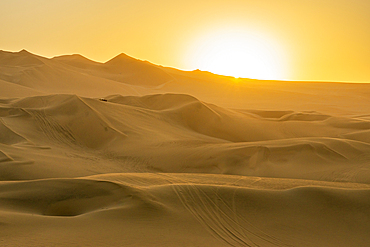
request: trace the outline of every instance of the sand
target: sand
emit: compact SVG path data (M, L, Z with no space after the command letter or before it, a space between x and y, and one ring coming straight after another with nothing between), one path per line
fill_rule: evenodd
M38 56L24 50L19 52L0 52L0 246L370 246L370 125L370 84L319 82L263 81L226 77L200 71L183 71L159 66L121 54L106 63L98 63L78 55L61 56L50 59Z

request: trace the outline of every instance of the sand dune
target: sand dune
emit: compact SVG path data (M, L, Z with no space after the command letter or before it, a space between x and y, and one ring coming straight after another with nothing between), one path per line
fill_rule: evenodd
M367 173L363 168L370 161L370 144L353 138L343 138L347 135L352 136L354 132L370 127L368 120L341 118L313 113L288 113L277 118L270 118L275 113L238 112L206 103L187 95L166 94L139 97L129 96L115 96L107 97L107 102L96 99L79 97L75 95L60 95L38 96L13 100L2 104L3 144L11 144L16 141L34 143L18 152L27 157L28 148L33 152L35 146L49 146L52 153L56 147L62 151L79 152L79 157L102 159L109 158L116 166L125 163L125 171L151 171L155 170L165 172L198 172L277 177L303 178L307 179L356 181L368 182ZM8 147L15 151L20 147ZM349 178L346 173L353 173ZM146 152L141 151L145 146Z
M62 56L48 59L23 51L15 53L0 51L0 246L368 246L370 242L370 150L369 85L320 82L293 82L261 81L220 76L200 71L189 72L157 66L122 54L105 63L98 63L78 55Z

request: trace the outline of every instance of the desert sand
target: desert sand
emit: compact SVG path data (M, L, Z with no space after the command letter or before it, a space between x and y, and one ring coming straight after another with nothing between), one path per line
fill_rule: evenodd
M225 77L201 71L185 71L159 66L121 54L105 63L92 61L80 55L61 56L48 59L23 50L19 52L0 51L0 246L370 246L370 84L322 82L266 81Z

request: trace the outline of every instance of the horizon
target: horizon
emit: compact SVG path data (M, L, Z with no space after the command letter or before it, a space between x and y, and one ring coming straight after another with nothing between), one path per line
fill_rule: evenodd
M218 74L211 71L203 70L200 69L186 70L183 69L154 63L151 61L134 57L124 52L121 52L105 61L98 61L88 57L82 54L77 53L69 54L60 54L53 56L45 56L41 54L37 54L24 48L17 51L9 51L0 49L0 52L21 53L20 52L24 51L33 55L39 56L44 58L51 59L66 56L72 56L76 55L97 63L104 64L117 57L121 55L124 55L135 60L143 62L147 62L153 65L161 67L174 69L186 72L195 72L197 71L206 73L210 73L214 75L231 78L233 79L240 80L273 81L296 82L300 82L305 83L303 82L322 83L351 83L349 84L358 83L360 84L365 83L370 83L370 81L341 81L319 80L306 80L272 79L261 79L255 78L239 77L235 77L231 75Z
M25 49L45 57L49 57L70 54L80 54L94 61L103 62L123 51L132 57L159 65L189 71L198 69L228 76L247 78L300 81L370 82L370 47L370 2L362 0L341 0L336 2L315 0L294 2L283 0L278 2L270 0L254 1L219 1L211 4L207 1L189 1L185 3L172 2L167 0L124 2L114 0L89 2L85 0L73 1L47 1L25 2L18 0L0 2L0 8L7 11L2 14L0 24L2 31L0 42L0 49L14 51Z

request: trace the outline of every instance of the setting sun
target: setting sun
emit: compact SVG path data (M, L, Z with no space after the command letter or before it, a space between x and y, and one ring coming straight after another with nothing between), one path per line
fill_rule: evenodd
M258 79L283 79L285 71L285 62L282 55L281 48L269 40L268 38L256 33L236 30L225 30L212 33L208 35L197 43L194 47L191 56L190 62L198 69L212 72L218 74L229 76Z

